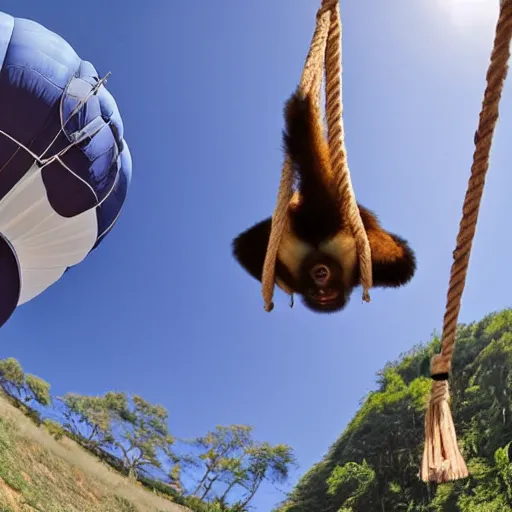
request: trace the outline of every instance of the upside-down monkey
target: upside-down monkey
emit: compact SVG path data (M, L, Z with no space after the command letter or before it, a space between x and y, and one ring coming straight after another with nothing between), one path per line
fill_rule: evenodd
M346 305L354 288L360 284L358 255L350 226L345 225L341 215L342 205L332 174L328 144L324 136L318 109L310 97L295 93L286 103L284 110L285 128L283 135L284 148L291 160L294 173L298 183L298 191L288 205L289 228L280 242L276 264L276 282L283 283L295 293L301 295L305 306L314 311L329 313L342 310ZM373 280L373 287L400 287L411 280L416 270L415 255L405 239L383 230L374 214L363 206L358 205L361 217L371 248ZM247 273L261 282L264 262L271 229L271 216L238 235L233 241L233 255Z

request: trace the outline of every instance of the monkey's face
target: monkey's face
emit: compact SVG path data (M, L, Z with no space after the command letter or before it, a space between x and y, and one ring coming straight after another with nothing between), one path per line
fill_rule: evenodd
M310 309L317 312L333 312L341 310L345 305L347 301L346 292L343 280L343 270L338 262L326 254L319 252L315 252L307 257L303 262L301 268L299 285L304 305Z

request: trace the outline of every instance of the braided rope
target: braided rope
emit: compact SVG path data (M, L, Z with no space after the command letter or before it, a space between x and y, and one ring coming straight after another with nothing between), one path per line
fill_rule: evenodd
M371 250L365 229L363 225L353 189L348 164L344 136L342 90L341 76L342 72L341 60L342 46L341 42L342 30L339 4L337 0L326 1L331 10L331 21L326 51L326 112L328 131L328 139L333 176L336 181L338 193L341 198L344 210L341 215L347 220L354 236L360 263L361 282L363 289L363 301L370 302L369 290L372 285L372 271Z
M341 72L341 20L338 0L323 0L316 18L316 26L299 85L298 91L317 100L320 96L322 73L325 60L326 82L326 111L329 148L333 175L343 204L342 217L346 219L354 235L360 262L361 281L363 288L363 300L370 301L369 289L372 285L372 274L370 246L361 219L353 190L347 161L342 117ZM275 266L280 242L285 231L289 229L287 210L293 194L293 175L291 162L287 154L283 166L276 207L273 214L271 231L262 273L262 292L266 312L273 309L273 296L275 277ZM282 284L280 286L288 293L292 294L290 289Z
M452 357L455 345L457 324L478 217L495 127L499 116L499 105L505 79L507 75L512 35L512 0L502 0L490 62L486 78L487 82L477 131L475 135L475 147L471 172L463 205L451 270L444 318L441 351L432 358L431 373L435 379L432 386L430 403L426 416L426 441L421 473L422 479L440 482L462 478L468 475L466 466L458 448L452 419L448 404L449 396L447 379L451 370Z
M433 363L433 374L450 372L462 295L465 287L466 276L474 237L478 219L479 210L485 182L486 173L489 166L489 157L495 128L499 114L499 107L504 83L508 70L508 61L510 57L510 44L512 37L512 1L504 0L502 4L490 63L486 77L487 81L479 123L475 138L475 148L470 176L462 210L462 216L457 237L450 277L443 327L442 344L441 352Z
M275 266L280 242L284 233L288 228L288 206L293 194L293 174L291 160L287 154L282 169L276 207L272 217L271 231L263 268L262 279L262 291L265 311L270 312L273 308L273 296L275 277ZM299 86L299 90L305 95L313 91L320 91L323 63L326 44L329 27L329 12L319 12L315 30L303 70ZM282 288L292 296L292 291L282 284Z

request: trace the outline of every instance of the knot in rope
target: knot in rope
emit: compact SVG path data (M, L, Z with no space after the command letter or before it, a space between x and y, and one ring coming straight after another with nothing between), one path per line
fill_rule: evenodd
M443 353L439 353L434 355L431 360L431 374L434 378L434 376L444 376L444 375L448 376L451 370L451 357L447 357ZM438 380L443 380L441 379L435 379Z

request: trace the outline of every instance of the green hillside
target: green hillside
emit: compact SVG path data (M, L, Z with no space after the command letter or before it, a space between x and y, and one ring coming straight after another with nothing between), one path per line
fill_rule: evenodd
M486 316L482 321L459 326L452 377L450 381L454 419L461 448L471 474L470 478L458 482L440 485L422 483L418 476L424 438L424 412L430 388L429 365L431 356L439 350L440 341L436 335L428 344L415 347L397 361L386 365L378 375L377 390L369 394L351 422L323 459L305 474L284 504L279 508L279 512L428 512L503 512L512 511L512 465L509 459L509 444L512 439L512 309Z

